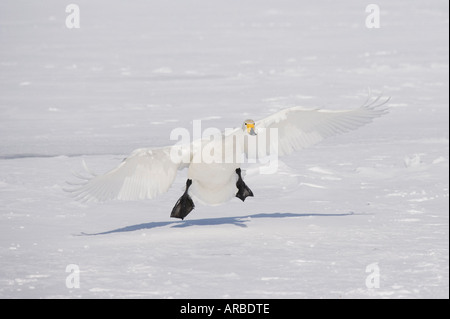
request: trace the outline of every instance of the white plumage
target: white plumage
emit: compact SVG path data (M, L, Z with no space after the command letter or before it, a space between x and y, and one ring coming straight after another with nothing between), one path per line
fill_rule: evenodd
M117 199L122 200L136 200L149 198L153 198L167 191L173 183L180 165L171 161L170 156L170 148L165 148L145 149L147 148L137 149L117 167L103 175L94 175L90 178L78 177L87 180L85 184L78 188L71 190L76 196L76 199L83 201L89 201L93 200L102 201Z
M335 111L318 109L306 109L299 107L287 108L256 122L249 120L245 122L243 127L211 140L195 141L188 146L178 145L159 148L143 148L133 151L119 166L105 174L86 178L84 183L75 189L70 190L78 200L87 201L94 200L101 201L117 199L126 200L151 199L167 191L175 179L178 170L188 166L188 177L192 182L192 186L188 185L189 194L203 203L213 205L222 203L237 195L238 187L236 183L240 178L235 170L240 168L242 156L251 156L248 144L242 138L254 139L256 143L266 143L266 150L263 155L258 149L258 157L268 155L270 148L270 134L276 128L277 136L277 156L283 156L310 146L319 142L328 137L354 130L370 122L375 118L387 113L386 101L381 102L379 97L372 101L367 100L365 104L356 109ZM218 142L220 146L214 149L220 160L212 163L201 160L192 160L207 147L215 147ZM170 151L183 152L189 152L184 157L184 161L180 158L175 160ZM226 149L234 149L233 160L226 158Z
M371 122L375 118L387 113L388 110L385 106L389 98L379 104L380 96L373 101L369 102L369 98L361 107L355 109L345 110L306 109L299 107L293 107L282 110L261 120L256 122L256 127L268 129L274 128L278 128L279 144L279 148L278 152L279 156L290 154L318 143L326 138L353 130Z

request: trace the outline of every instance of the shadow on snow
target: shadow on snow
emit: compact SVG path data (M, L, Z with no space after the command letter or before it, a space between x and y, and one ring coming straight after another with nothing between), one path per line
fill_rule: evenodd
M167 226L171 225L171 228L182 228L194 226L226 225L232 225L240 227L247 227L247 223L251 221L251 219L262 218L282 218L305 217L337 217L354 215L353 211L348 213L334 214L307 214L285 213L263 213L244 216L229 217L211 218L193 220L179 221L155 222L145 223L127 226L125 227L103 232L95 233L86 233L82 232L79 236L85 236L104 235L114 233L128 232Z

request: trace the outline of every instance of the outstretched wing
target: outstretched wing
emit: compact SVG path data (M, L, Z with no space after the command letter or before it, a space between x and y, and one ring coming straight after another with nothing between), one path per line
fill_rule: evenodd
M68 191L74 194L76 199L82 201L103 201L115 199L126 200L151 199L167 191L172 184L176 176L177 170L182 167L182 163L171 161L171 147L148 149L143 148L136 150L117 167L105 174L96 176L91 173L92 177L86 178L77 176L85 181L77 187Z
M379 97L372 101L367 100L361 107L350 110L342 110L338 111L315 109L310 110L299 107L294 107L282 110L255 123L256 128L266 130L265 134L258 134L256 138L266 138L266 149L268 153L270 149L271 138L270 140L271 129L276 129L278 134L278 155L286 155L310 146L319 142L326 138L356 129L370 122L375 118L387 113L389 109L385 106L389 98L382 102Z

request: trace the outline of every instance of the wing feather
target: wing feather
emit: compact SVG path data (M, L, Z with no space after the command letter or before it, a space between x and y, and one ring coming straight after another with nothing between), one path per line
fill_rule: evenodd
M103 175L94 175L85 167L86 171L92 175L89 179L82 176L78 176L84 183L78 187L67 190L72 193L77 200L84 201L103 201L116 199L123 200L151 199L167 191L173 183L181 163L172 161L170 155L170 147L165 148L151 149L137 149L117 167ZM72 185L75 183L68 183Z
M386 105L390 98L380 102L381 95L373 100L369 98L361 107L354 109L337 111L317 109L306 109L299 107L294 107L282 110L261 120L256 122L257 129L264 129L269 132L261 137L258 134L257 138L266 138L266 152L271 149L269 144L270 129L278 129L278 155L286 155L318 143L326 138L351 131L371 122L375 118L379 117L388 112Z

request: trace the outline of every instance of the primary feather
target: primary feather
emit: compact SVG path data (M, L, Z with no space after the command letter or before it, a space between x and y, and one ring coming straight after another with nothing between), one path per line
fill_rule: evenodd
M181 164L173 162L170 157L170 147L149 149L144 148L136 150L117 167L103 175L93 176L86 183L80 187L70 191L75 194L76 199L83 201L88 201L92 200L103 201L115 199L126 200L151 199L167 191L175 179L177 171Z
M261 120L256 122L256 128L268 131L268 137L271 129L277 129L278 133L278 156L286 155L313 145L329 137L347 132L358 128L370 122L374 119L385 114L389 110L385 106L389 99L380 103L378 98L371 102L367 102L359 108L348 110L335 111L318 109L306 109L299 107L293 107L282 110ZM266 135L261 135L267 139L266 151L270 151L269 144L270 140Z

